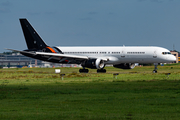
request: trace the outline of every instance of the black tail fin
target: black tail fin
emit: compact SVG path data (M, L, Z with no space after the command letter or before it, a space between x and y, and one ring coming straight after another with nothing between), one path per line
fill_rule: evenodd
M27 20L28 19L20 19L21 26L23 31L26 42L28 49L33 49L42 50L42 49L47 47L47 45L45 43L38 34L33 28Z

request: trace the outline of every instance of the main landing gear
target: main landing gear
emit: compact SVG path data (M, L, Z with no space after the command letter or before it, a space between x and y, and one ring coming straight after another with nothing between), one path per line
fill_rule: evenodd
M82 73L88 73L90 71L88 69L82 68L84 69L79 69L79 72Z
M106 73L106 69L97 69L97 73Z
M154 68L153 73L157 73L157 69L159 69L157 67L158 63L154 63Z
M82 73L88 73L90 71L88 69L82 68L84 69L79 69L79 72ZM97 73L106 73L106 69L97 69Z

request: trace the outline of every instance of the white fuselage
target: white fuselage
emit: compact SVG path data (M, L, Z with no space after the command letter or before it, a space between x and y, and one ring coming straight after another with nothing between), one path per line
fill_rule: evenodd
M126 46L121 47L117 46L97 47L63 47L59 46L58 48L65 54L76 55L80 55L87 56L90 58L100 58L106 60L106 64L111 64L130 63L167 63L175 61L176 59L174 55L170 54L170 51L164 48L160 47L152 47L148 46L136 47L124 47Z

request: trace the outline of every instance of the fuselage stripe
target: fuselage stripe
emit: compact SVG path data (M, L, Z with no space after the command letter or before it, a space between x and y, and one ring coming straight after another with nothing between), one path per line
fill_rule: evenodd
M51 47L47 47L52 53L56 53L55 50L54 51Z

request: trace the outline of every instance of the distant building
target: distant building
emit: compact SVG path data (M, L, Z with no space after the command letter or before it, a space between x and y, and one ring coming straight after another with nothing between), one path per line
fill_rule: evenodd
M7 54L1 54L0 52L0 65L1 69L3 67L25 67L23 66L30 67L81 67L80 65L72 64L63 64L55 63L47 62L35 59L28 57L25 56L20 54L21 53L15 53L9 54L5 55Z
M179 52L174 51L170 51L172 55L173 54L176 58L176 59L177 60L172 63L178 63L179 62L178 53Z
M10 55L2 54L0 54L0 67L11 67L24 66L28 66L30 64L37 65L41 65L42 63L42 61L31 58L24 56L19 53L14 53Z

